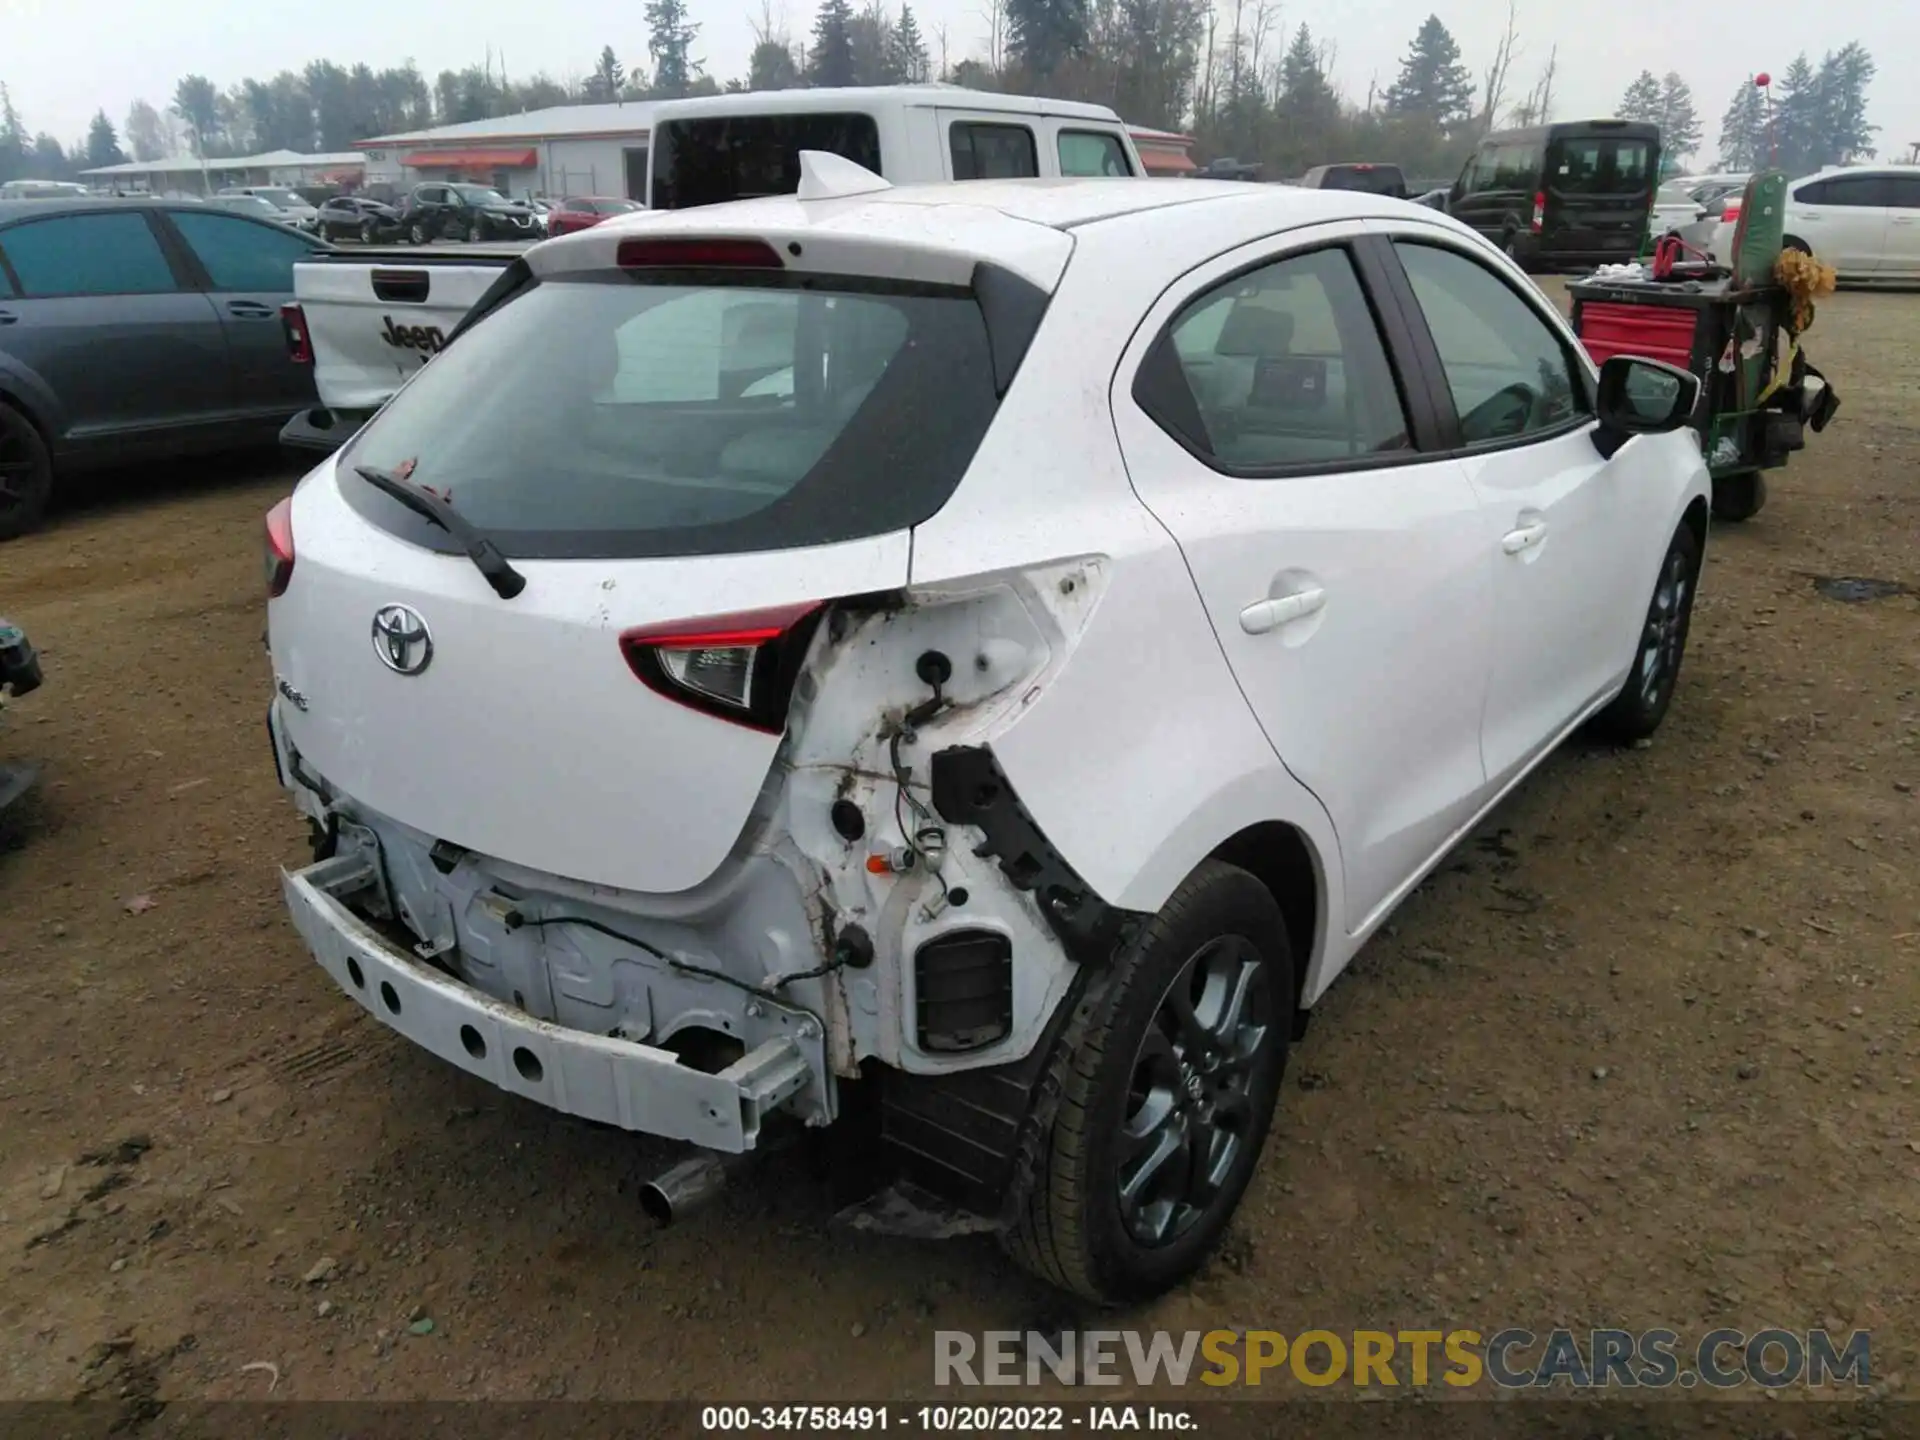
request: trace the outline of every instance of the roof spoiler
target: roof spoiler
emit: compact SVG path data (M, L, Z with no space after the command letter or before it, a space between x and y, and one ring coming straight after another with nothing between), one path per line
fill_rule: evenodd
M843 198L882 191L892 188L886 179L851 160L831 152L816 150L801 150L799 156L801 175L796 198L802 201Z

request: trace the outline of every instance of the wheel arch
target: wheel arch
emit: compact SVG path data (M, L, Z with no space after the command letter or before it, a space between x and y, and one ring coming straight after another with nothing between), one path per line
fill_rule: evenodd
M1329 911L1326 901L1327 880L1324 866L1311 838L1301 828L1282 820L1266 820L1249 825L1216 846L1207 858L1247 871L1269 891L1281 911L1294 961L1294 1004L1297 1013L1302 1010L1310 973L1325 947L1322 926Z
M61 411L56 397L36 376L6 363L5 357L0 357L0 403L5 403L22 415L38 433L50 452L57 456L60 436L64 433L64 426L60 423Z
M1706 497L1695 494L1689 502L1680 522L1692 532L1698 550L1704 559L1708 532L1710 504Z

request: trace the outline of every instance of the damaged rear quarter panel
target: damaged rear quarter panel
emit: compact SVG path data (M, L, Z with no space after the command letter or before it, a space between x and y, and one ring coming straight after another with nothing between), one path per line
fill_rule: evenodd
M1072 967L1032 896L1012 886L993 859L974 856L978 833L944 821L931 805L931 756L952 746L990 743L1009 729L1054 679L1097 604L1107 569L1098 557L1074 557L1037 570L996 573L909 591L905 604L839 614L816 652L786 756L784 831L836 932L857 924L875 943L874 964L837 972L852 1051L923 1073L1006 1062L1030 1050L1071 979ZM1007 937L1015 956L1012 1032L1001 1042L964 1055L920 1050L915 1043L913 953L928 940L957 929L987 929ZM942 710L908 730L904 720L933 693L915 672L918 658L933 650L952 666ZM856 841L841 836L831 819L836 800L857 806L866 832ZM899 856L917 845L938 863L920 857L905 871L872 872L868 856ZM964 906L948 898L964 889Z

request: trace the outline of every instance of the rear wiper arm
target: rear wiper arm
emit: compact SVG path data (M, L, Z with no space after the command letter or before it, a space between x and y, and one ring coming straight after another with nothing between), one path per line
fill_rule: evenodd
M527 580L511 564L492 539L453 508L450 502L440 498L422 486L392 471L369 465L355 466L356 473L370 484L447 533L460 543L485 579L502 599L512 599L524 590Z

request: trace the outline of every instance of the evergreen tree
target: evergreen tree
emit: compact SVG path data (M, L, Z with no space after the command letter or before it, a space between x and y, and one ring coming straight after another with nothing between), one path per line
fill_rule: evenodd
M1761 151L1763 164L1776 164L1790 175L1800 175L1818 169L1823 103L1817 75L1807 56L1803 53L1796 56L1779 82L1771 137L1763 135Z
M756 44L750 58L746 88L755 91L775 90L799 87L803 82L790 48L783 40L768 38Z
M29 144L20 118L4 82L0 82L0 183L25 176L27 167Z
M902 83L923 83L929 79L930 64L927 49L910 6L903 5L899 20L892 28L893 70Z
M584 84L584 95L589 101L610 102L620 98L626 83L626 71L610 45L603 47L594 68Z
M1087 0L1005 0L1009 59L1035 79L1045 81L1071 57L1085 50L1089 34L1089 14Z
M1663 154L1674 162L1676 167L1681 160L1697 151L1703 139L1703 132L1690 88L1677 72L1668 72L1661 84L1659 122L1661 126Z
M1446 131L1470 123L1474 108L1474 87L1470 74L1460 60L1460 47L1437 15L1430 15L1419 29L1397 79L1385 94L1385 110L1390 117L1422 121Z
M1761 91L1750 79L1742 82L1724 113L1720 124L1719 163L1723 169L1737 173L1759 169L1767 154L1767 122L1764 99Z
M1319 140L1339 117L1339 99L1323 70L1320 55L1307 25L1303 23L1298 28L1280 66L1280 86L1275 108L1276 115L1296 137Z
M1658 123L1662 117L1662 95L1660 83L1650 70L1643 70L1628 87L1617 108L1618 117L1625 120Z
M89 168L97 168L124 163L127 158L119 144L116 129L103 111L99 110L90 124L86 149L86 162Z
M812 50L808 57L807 80L816 87L847 86L855 83L855 63L852 38L854 16L848 0L823 0L815 21Z
M1879 129L1867 122L1867 90L1877 70L1871 55L1856 41L1824 57L1816 79L1819 94L1818 159L1821 164L1847 164L1874 156L1873 138Z
M649 28L649 52L654 64L654 94L670 99L686 95L701 70L701 63L692 56L691 47L701 26L689 20L686 0L649 0L643 13Z

